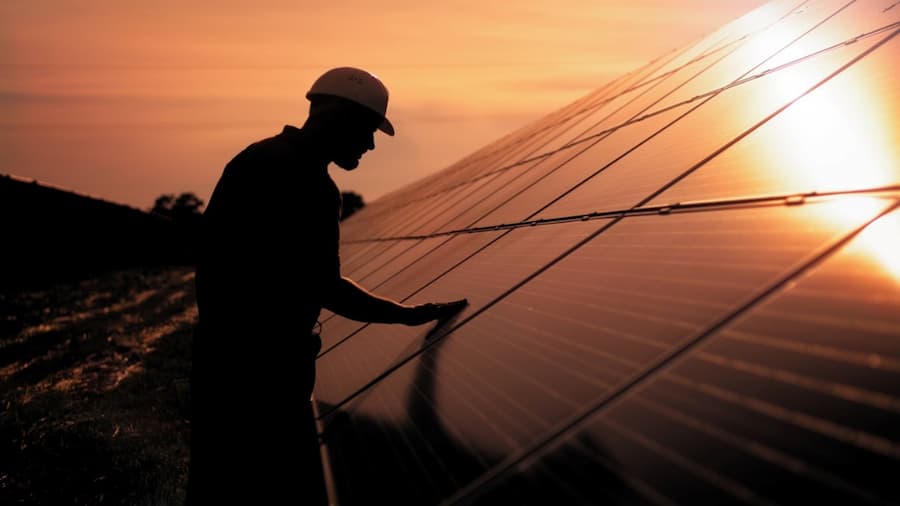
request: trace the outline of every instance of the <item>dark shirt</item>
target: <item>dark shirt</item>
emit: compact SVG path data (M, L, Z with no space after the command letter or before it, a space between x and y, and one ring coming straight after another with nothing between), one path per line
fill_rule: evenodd
M340 192L327 171L328 162L316 156L315 147L303 130L287 125L280 134L252 144L227 164L204 212L197 278L197 293L201 326L262 329L283 334L308 335L319 315L325 290L340 278L339 240Z

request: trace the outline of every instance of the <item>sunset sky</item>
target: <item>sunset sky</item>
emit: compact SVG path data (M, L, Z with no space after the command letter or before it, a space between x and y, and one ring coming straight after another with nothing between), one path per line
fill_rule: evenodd
M578 98L610 80L669 51L688 44L765 2L759 0L599 1L580 0L495 2L451 0L435 3L418 0L309 2L284 0L249 2L211 1L123 2L119 0L13 0L0 3L0 174L14 174L145 209L162 193L193 192L206 201L225 163L250 142L278 133L284 124L302 125L308 107L304 95L312 81L329 67L350 65L365 68L380 76L390 88L389 116L397 130L396 137L376 136L377 149L364 157L360 169L350 174L333 167L331 172L342 189L356 191L368 202L451 163L483 145Z

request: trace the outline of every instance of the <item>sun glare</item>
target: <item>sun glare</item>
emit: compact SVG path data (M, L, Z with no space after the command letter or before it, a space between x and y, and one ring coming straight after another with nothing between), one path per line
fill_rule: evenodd
M763 147L754 154L761 167L775 167L784 188L795 188L807 192L827 192L872 189L898 184L897 127L897 93L890 89L891 80L879 75L876 52L793 103L766 126L766 142L759 145ZM898 219L882 219L868 228L857 241L876 264L895 278L900 279L900 258L896 258L900 239ZM772 84L768 92L776 95L779 103L787 103L804 93L816 81L815 76L827 76L839 63L830 57L808 61L771 75ZM821 219L840 228L854 227L870 218L885 206L884 199L872 197L856 197L842 196L836 205L822 207ZM760 52L770 51L784 42L781 35L773 31L766 34L770 42L760 41ZM811 46L817 46L817 41L808 41Z
M785 176L806 187L819 191L862 189L886 185L892 182L897 161L888 135L893 125L883 115L883 109L870 97L885 96L868 89L864 74L852 73L820 93L815 92L803 98L784 111L779 122L778 143L771 146L772 153L786 169ZM791 82L777 82L776 91L789 97L797 89Z
M885 115L891 108L879 103L875 97L891 96L887 91L872 89L878 84L866 80L867 74L855 71L833 81L830 85L803 98L784 111L778 125L777 142L769 144L769 156L784 167L784 177L788 179L791 187L800 187L819 192L875 188L896 183L896 148L891 144L893 120ZM900 229L895 218L878 220L857 240L870 258L895 279L900 279L900 260L895 253L899 250ZM841 197L841 205L829 209L822 219L841 226L853 226L872 215L885 204L882 199ZM775 90L786 95L797 92L791 82L781 82Z
M893 278L895 282L900 283L900 257L897 253L900 249L900 213L895 212L878 220L866 228L857 239L857 244L865 253L865 257L872 260L875 264Z

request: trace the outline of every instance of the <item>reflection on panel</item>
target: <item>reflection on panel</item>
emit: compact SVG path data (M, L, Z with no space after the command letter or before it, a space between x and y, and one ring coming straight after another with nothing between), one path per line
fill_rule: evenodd
M489 304L602 225L601 220L564 226L547 226L513 230L488 247L408 299L410 304L466 298L470 304L458 317L463 319ZM393 365L417 352L424 343L426 335L433 325L410 327L399 325L370 325L317 360L320 380L315 391L315 397L322 406L319 411L326 414L332 406L343 401ZM386 283L378 292L390 296L397 289L408 295L422 288L425 284L422 279L398 277L396 284ZM479 236L492 237L493 233L471 234L471 240L483 241ZM440 249L449 248L449 243Z
M766 4L755 11L731 23L694 45L667 65L661 68L656 77L671 77L665 85L661 86L658 91L647 96L644 102L649 103L654 102L679 84L696 75L702 74L706 68L718 60L746 44L747 40L752 40L759 37L759 33L790 16L806 2L800 0L785 0Z
M637 146L651 135L687 111L688 107L681 107L634 123L621 125L593 140L563 149L530 165L514 169L490 182L485 189L457 206L459 213L451 216L449 220L440 220L434 230L453 230L471 226L487 226L505 223L515 223L531 216L545 204L618 157L632 147Z
M849 0L820 0L815 2L807 2L787 16L768 26L748 39L738 48L711 68L671 94L654 106L653 110L664 108L719 89L739 79L753 75L774 67L773 61L778 60L783 62L780 57L785 54L795 54L792 49L802 45L820 25L826 24L847 6ZM810 53L805 53L798 56L805 56Z
M725 91L657 135L649 141L567 195L539 214L541 218L581 214L605 210L626 209L643 202L655 192L710 157L715 152L767 117L790 100L771 92L772 87L786 82L791 84L790 96L796 97L862 52L866 47L849 46L816 57L778 72ZM743 104L754 103L757 107L744 113Z
M740 306L742 302L779 281L802 261L892 203L873 198L867 215L859 215L855 223L832 223L818 218L843 210L849 204L840 200L810 204L625 218L473 319L323 420L329 452L350 468L335 467L344 478L341 493L364 488L374 495L404 488L417 499L435 503L502 460L541 441L542 436L591 405ZM398 462L413 462L418 458L427 459L428 466L415 472L422 478L411 486L403 476L385 477L378 469L396 469ZM508 253L490 248L481 254L485 263L472 265L469 271L494 274L485 264L500 265ZM447 282L465 294L485 283L459 278ZM371 354L358 347L352 353L365 355L357 366L349 355L343 355L346 369L366 367ZM566 229L587 225L579 223L546 227ZM391 453L371 453L378 448L392 448ZM367 482L369 476L378 476L378 485ZM369 452L366 460L358 452Z
M763 30L782 19L794 13L808 4L811 0L776 0L767 3L728 23L708 36L705 40L728 41L739 41L744 40Z
M900 181L900 82L895 67L900 58L900 37L895 37L854 65L851 71L844 72L792 105L772 120L651 202L662 205L679 202L757 195L860 189L886 186ZM789 100L791 92L781 92L795 86L787 76L769 93ZM737 114L749 114L759 107L754 100L737 104Z
M572 130L578 131L583 123L597 114L601 114L610 107L610 103L620 97L633 95L635 89L640 88L640 81L657 67L660 63L651 63L633 74L625 77L610 88L609 92L578 107L570 107L548 117L541 127L522 142L518 148L507 153L502 157L479 165L476 177L480 177L486 174L516 166L537 155L552 150L566 142L572 137Z
M814 53L843 42L894 24L900 21L900 11L895 7L891 8L895 2L888 0L864 1L844 1L839 2L840 8L835 10L835 14L809 34L767 62L765 67L774 67L804 56ZM809 9L820 8L815 3Z
M534 146L530 156L551 153L568 145L585 136L586 132L595 131L599 128L610 128L616 126L622 110L630 109L630 104L646 100L645 97L658 95L660 89L667 89L683 79L684 74L695 71L695 67L703 65L699 64L712 56L704 55L688 61L668 72L660 73L652 79L648 79L646 74L640 74L640 80L627 81L627 86L620 93L607 97L584 115L580 117L578 122L567 124L565 129L559 129L554 138ZM656 65L648 66L647 72L655 71L664 63L668 62L669 58L663 59ZM676 53L673 57L681 56Z
M615 494L614 504L631 504L634 497L653 502L685 504L728 503L880 504L900 501L896 480L900 473L900 265L900 212L896 211L866 228L847 246L711 336L694 351L583 424L532 458L524 474L513 473L470 501L497 504L520 498L544 498L575 493L579 498L598 493L582 475L597 475L610 483ZM569 474L576 462L583 471Z
M509 190L515 190L502 206L493 210L474 224L476 226L489 226L505 223L516 223L532 217L560 196L574 187L577 183L588 179L598 171L633 149L637 149L655 133L688 111L687 107L676 109L621 128L598 140L561 151L542 161L533 181L528 181L528 186L521 190L517 183L509 184ZM645 195L632 195L628 202L632 202ZM498 190L499 195L507 195L507 189ZM603 208L611 208L609 204Z

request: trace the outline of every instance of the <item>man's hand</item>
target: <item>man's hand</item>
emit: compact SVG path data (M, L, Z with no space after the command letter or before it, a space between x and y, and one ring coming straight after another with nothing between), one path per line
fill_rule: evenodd
M435 320L443 321L455 315L468 305L467 298L455 301L442 303L427 303L409 307L404 313L404 318L401 323L412 326L419 325Z

